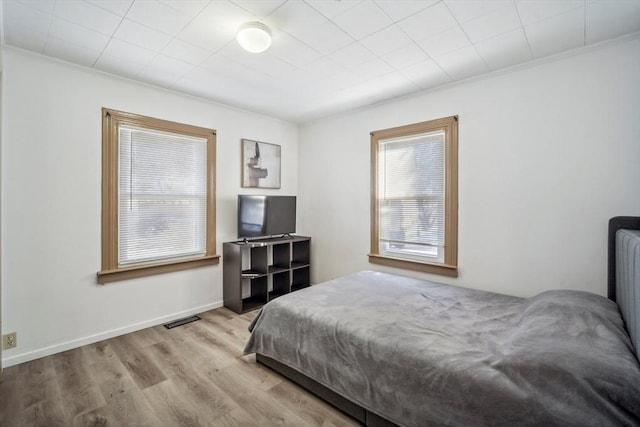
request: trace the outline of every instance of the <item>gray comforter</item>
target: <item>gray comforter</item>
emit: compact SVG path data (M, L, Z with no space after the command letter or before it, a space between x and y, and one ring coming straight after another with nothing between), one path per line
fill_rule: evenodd
M640 425L640 368L615 303L597 295L574 291L551 291L526 299L461 288L378 272L361 272L286 295L267 304L251 325L252 333L244 353L259 353L284 363L373 412L402 426L449 425L453 426L510 425L577 425L581 426Z

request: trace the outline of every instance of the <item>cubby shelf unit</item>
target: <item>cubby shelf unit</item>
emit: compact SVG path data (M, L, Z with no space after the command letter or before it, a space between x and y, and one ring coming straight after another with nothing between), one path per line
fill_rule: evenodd
M223 243L223 292L224 306L238 313L242 313L256 309L273 299L288 293L310 286L310 250L311 238L303 236L287 236L283 237L227 242Z

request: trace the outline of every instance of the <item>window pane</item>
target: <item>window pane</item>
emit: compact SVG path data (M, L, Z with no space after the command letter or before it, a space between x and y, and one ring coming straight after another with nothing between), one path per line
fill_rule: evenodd
M381 199L379 206L380 218L379 222L380 228L379 239L384 240L390 240L408 243L418 243L427 245L444 246L444 198L437 199L401 199L387 200Z
M203 255L206 251L206 224L207 174L206 153L207 140L203 138L191 138L164 132L147 130L130 126L119 126L119 264L128 264L195 255Z
M442 259L443 254L445 230L445 134L442 130L401 138L380 140L378 147L378 200L380 252L392 252L394 256L402 255L410 258L421 257Z
M197 198L167 199L136 198L127 200L121 200L120 206L121 212L127 212L121 216L120 229L120 260L121 264L191 255L203 254L205 250L204 232L203 221L198 220L199 216L205 209L206 200Z

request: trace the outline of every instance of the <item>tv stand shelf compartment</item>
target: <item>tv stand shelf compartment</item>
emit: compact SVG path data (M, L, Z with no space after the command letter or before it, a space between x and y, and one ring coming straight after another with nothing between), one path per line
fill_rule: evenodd
M224 306L238 313L242 313L256 309L273 299L293 291L310 286L310 246L311 238L303 236L288 236L284 237L223 242L223 292Z

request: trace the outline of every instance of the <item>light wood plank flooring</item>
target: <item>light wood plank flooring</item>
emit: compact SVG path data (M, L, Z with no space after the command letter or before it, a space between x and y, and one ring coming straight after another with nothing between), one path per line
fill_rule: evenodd
M0 426L295 426L359 426L357 422L278 374L256 363L254 355L242 356L242 351L249 334L247 327L257 312L238 315L224 308L201 313L202 320L169 330L161 326L154 327L11 367L5 369L0 387Z

